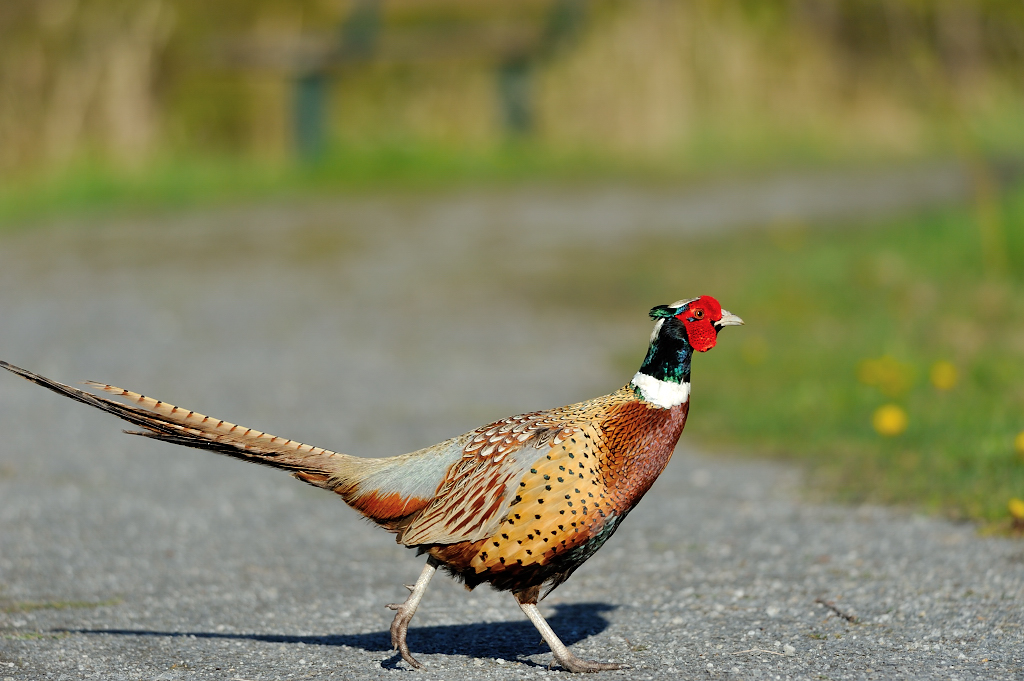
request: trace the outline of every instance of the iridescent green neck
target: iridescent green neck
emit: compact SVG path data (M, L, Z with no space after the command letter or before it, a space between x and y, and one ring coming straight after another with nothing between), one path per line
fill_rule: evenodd
M688 341L684 338L667 332L662 328L653 339L650 345L646 356L638 371L660 381L678 383L690 383L690 367L693 350Z

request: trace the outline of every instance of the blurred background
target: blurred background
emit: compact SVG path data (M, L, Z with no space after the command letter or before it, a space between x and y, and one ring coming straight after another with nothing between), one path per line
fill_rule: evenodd
M1024 9L1014 0L924 1L768 0L760 2L565 0L500 1L330 0L196 2L192 0L10 0L0 11L0 175L6 184L58 182L65 193L129 181L196 193L279 181L296 159L318 163L311 175L326 183L411 179L432 180L600 175L672 177L841 164L874 164L956 156L1014 157L1024 150L1022 87Z
M416 354L407 335L391 350L405 358L403 374L385 357L365 382L390 380L389 400L406 380L408 428L438 439L512 409L529 410L615 388L635 370L645 350L649 306L709 293L748 322L695 364L694 403L686 436L708 450L798 460L808 467L808 491L832 499L906 504L1011 531L1024 527L1024 51L1024 4L1016 0L760 0L756 2L581 0L7 0L0 5L0 250L5 250L8 348L25 348L20 361L54 361L73 378L90 350L111 327L124 332L101 367L142 372L148 355L126 340L171 335L208 358L180 376L196 380L199 365L238 388L257 366L282 384L307 379L267 414L293 409L309 385L341 405L358 397L333 393L322 375L338 368L297 358L293 340L235 316L247 333L234 335L218 311L145 294L154 270L169 284L254 309L265 303L302 328L329 316L357 326L415 300L418 331L436 354ZM427 445L422 439L340 431L296 417L334 448ZM81 313L106 296L157 321ZM221 365L239 339L267 346ZM475 335L500 306L506 316L500 333ZM161 346L169 373L192 359ZM70 318L46 307L71 288ZM246 402L229 417L272 430L244 414L260 407ZM224 338L186 320L205 313ZM309 267L332 284L321 290L302 277ZM47 323L61 327L48 346L36 343ZM342 347L350 326L327 326ZM370 326L381 333L402 335L402 325ZM465 405L438 416L442 401ZM431 325L460 330L432 337Z

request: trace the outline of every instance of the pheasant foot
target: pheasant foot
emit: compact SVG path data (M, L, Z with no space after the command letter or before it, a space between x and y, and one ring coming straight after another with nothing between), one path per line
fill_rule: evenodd
M415 669L420 670L424 668L423 664L417 661L410 653L406 639L409 624L417 609L429 582L436 570L437 562L430 557L414 586L405 585L411 592L406 601L400 604L396 603L388 604L387 608L397 611L390 628L391 637L393 648L399 651L403 659Z
M625 665L585 660L574 655L561 641L553 631L539 611L535 602L523 602L532 599L528 594L528 592L514 594L521 609L535 626L551 650L555 661L567 671L577 673L584 673L615 670L629 668ZM533 593L533 598L537 597Z
M558 664L569 672L578 673L587 673L625 669L629 666L616 663L609 663L593 661L580 658L566 650L567 655L563 658L555 654L555 659Z

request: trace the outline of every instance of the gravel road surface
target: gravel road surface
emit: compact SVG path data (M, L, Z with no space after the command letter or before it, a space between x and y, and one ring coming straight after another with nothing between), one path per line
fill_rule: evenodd
M574 402L618 387L629 378L612 369L614 353L645 346L650 326L642 309L630 325L529 306L507 277L536 278L571 252L582 228L572 209L600 203L581 194L565 199L505 196L407 197L276 205L68 224L0 235L0 358L69 383L100 379L234 422L357 455L382 456L410 451L512 413ZM0 376L0 679L341 679L418 678L390 649L386 603L401 601L423 561L362 521L335 496L304 485L279 472L120 434L120 422L5 374ZM815 505L802 499L798 472L785 466L700 454L684 439L668 470L608 544L541 605L554 629L581 656L629 663L631 669L604 676L635 679L1024 679L1024 542L978 536L975 528L888 509ZM565 674L548 668L550 654L509 596L482 588L470 593L440 575L431 585L408 636L413 653L428 666L424 679L536 679ZM657 204L621 193L618 205L644 206L648 218L605 220L609 248L632 229L695 231L752 223L751 209L722 189L722 202ZM812 214L848 215L841 201ZM506 264L497 280L486 275L497 261ZM704 379L695 360L694 400Z

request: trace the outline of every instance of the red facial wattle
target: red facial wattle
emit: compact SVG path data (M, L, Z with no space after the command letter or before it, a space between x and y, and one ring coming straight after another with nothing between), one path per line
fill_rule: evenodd
M709 296L702 296L696 300L690 303L675 316L686 328L689 341L693 349L703 353L715 346L717 338L714 322L722 319L722 309L717 300Z

